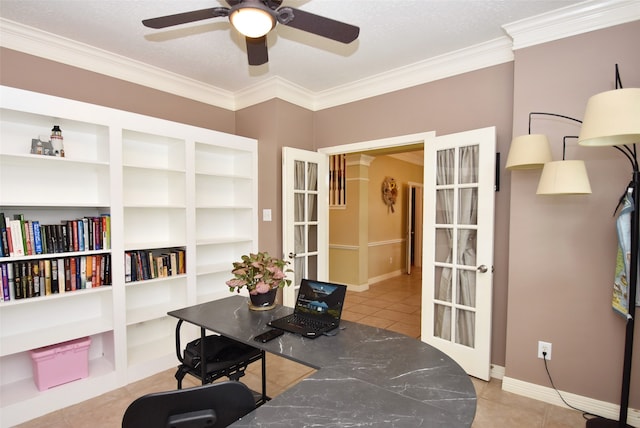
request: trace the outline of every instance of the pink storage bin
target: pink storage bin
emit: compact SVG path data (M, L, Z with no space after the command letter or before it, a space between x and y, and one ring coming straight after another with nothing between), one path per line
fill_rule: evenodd
M90 337L82 338L40 348L30 351L33 368L33 375L36 386L41 391L66 383L83 378L88 377L88 350L91 342Z

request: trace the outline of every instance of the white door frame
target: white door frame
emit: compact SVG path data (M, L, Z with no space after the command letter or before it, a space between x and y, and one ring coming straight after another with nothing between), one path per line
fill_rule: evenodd
M360 142L322 148L318 149L318 152L328 155L342 154L360 152L371 150L399 147L424 143L433 140L436 136L435 131L431 131L427 132L419 133L368 141Z

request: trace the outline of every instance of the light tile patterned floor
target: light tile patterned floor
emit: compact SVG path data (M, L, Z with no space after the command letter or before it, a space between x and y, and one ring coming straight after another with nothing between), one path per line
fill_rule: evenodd
M420 271L410 275L403 275L374 284L366 292L348 292L343 315L345 319L392 330L416 338L420 337L421 287ZM472 428L570 428L585 427L581 413L502 391L500 380L492 379L489 383L472 378L478 397L478 407ZM119 428L126 407L136 398L150 392L175 389L174 370L169 370L100 396L52 413L23 424L19 428L52 428ZM274 397L312 373L313 369L273 355L267 355L267 390L269 395ZM253 364L242 381L255 391L260 389L260 364ZM183 387L198 385L194 379L187 375Z

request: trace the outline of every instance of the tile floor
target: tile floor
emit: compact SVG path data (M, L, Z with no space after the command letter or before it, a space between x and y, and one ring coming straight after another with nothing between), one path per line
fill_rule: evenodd
M421 278L419 271L411 275L402 275L373 285L366 292L348 292L343 317L348 320L388 329L418 338L420 334ZM581 413L527 398L501 390L501 381L496 379L486 382L472 378L478 397L478 407L472 428L570 428L585 427L585 422ZM50 428L120 428L122 416L128 404L136 398L150 392L175 389L176 385L172 369L100 396L38 418L19 426L25 428L45 427ZM308 367L268 354L267 361L268 394L273 397L295 384L314 371ZM260 390L260 364L254 364L242 380L254 390ZM194 379L187 375L183 387L198 385Z

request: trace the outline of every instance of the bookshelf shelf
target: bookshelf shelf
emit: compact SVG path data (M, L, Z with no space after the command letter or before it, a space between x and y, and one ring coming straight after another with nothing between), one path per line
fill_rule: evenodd
M232 263L243 254L257 251L258 222L257 209L257 142L251 139L86 103L0 86L0 212L11 219L17 214L44 224L60 224L65 221L108 214L110 219L110 249L0 257L0 264L43 261L71 257L110 255L112 285L0 302L0 398L1 427L10 426L103 393L175 366L175 320L166 315L168 311L230 295L225 282ZM89 352L90 373L88 378L40 392L34 385L29 350L86 336L92 337ZM133 251L160 251L178 249L184 252L186 273L134 282L126 282L125 255ZM63 132L65 157L37 155L30 153L33 139L47 140L54 125L59 125Z
M29 298L4 301L0 302L0 307L5 307L25 305L30 305L36 302L43 300L47 301L59 299L68 299L68 298L81 296L85 294L100 293L111 293L112 287L105 285L104 286L82 289L60 293Z
M89 359L89 377L55 387L46 391L39 391L36 387L32 379L23 379L7 384L2 385L0 392L0 400L5 408L20 407L26 403L31 403L38 407L49 408L51 412L57 409L51 406L51 402L66 402L66 397L71 396L79 397L78 401L82 401L88 397L77 396L87 390L96 391L96 396L113 388L111 385L115 384L114 367L113 362L105 357Z

